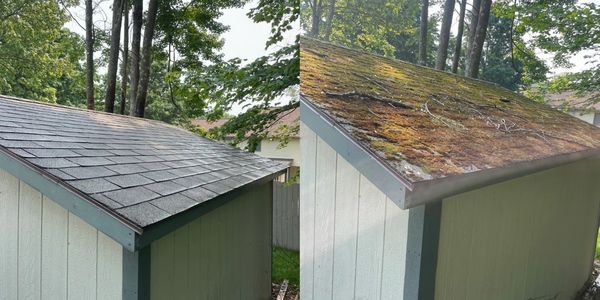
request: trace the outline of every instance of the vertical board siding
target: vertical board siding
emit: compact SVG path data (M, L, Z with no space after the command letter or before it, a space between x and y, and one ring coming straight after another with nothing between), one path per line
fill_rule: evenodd
M588 160L567 165L505 182L452 197L443 201L436 281L435 299L573 299L589 276L593 254L600 197L600 187L597 183L600 173L600 163Z
M316 173L321 175L315 186L315 205L314 209L315 213L314 250L314 295L315 299L329 299L332 297L333 267L334 225L335 205L336 195L335 191L336 181L336 164L337 166L336 152L322 140L318 138L316 147L317 151L316 162Z
M372 183L306 126L301 123L301 181L300 218L301 299L398 299L403 293L404 273L407 242L408 211L401 210Z
M42 202L42 195L37 191L25 183L20 183L19 200L18 249L18 299L40 299L41 295L41 236Z
M273 189L273 245L279 247L299 251L299 203L300 199L299 190L300 192L299 184L288 184L275 181Z
M314 209L315 201L316 163L316 145L317 137L315 133L308 128L305 124L301 122L300 129L301 141L300 145L301 151L301 163L300 182L302 183L300 189L300 297L304 300L313 300L314 274L313 262L314 256Z
M121 299L122 291L122 247L115 242L34 189L6 172L0 170L0 299L45 299L50 300L73 299L91 299L106 300Z
M16 178L0 169L0 299L17 299L18 249L18 228L19 206L19 180Z
M151 266L150 289L151 299L269 299L271 291L271 260L272 228L271 224L273 191L269 182L252 190L203 215L197 219L156 241L151 244Z
M53 201L45 197L43 198L42 235L42 264L41 268L42 276L42 289L44 297L48 299L66 299L67 295L67 269L68 253L67 249L68 241L68 212Z

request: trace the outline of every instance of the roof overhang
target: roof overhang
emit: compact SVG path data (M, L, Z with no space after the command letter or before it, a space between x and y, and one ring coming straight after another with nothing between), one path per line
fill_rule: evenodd
M356 168L401 208L406 209L441 200L448 197L486 186L494 184L588 158L595 158L600 159L600 149L593 149L554 156L536 160L519 162L502 167L483 170L431 180L412 183L405 179L384 161L378 158L373 152L357 142L352 138L349 132L311 103L305 96L301 95L300 99L301 115L301 121Z
M135 247L136 235L140 234L144 231L137 226L114 214L87 196L67 185L52 175L42 170L3 147L0 147L0 167L14 176L36 189L41 193L54 201L65 209L79 217L117 242L130 251L135 251Z

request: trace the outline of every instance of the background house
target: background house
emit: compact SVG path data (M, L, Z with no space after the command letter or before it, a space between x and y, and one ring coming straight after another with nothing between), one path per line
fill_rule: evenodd
M299 108L295 108L289 111L281 113L282 117L268 128L268 138L263 140L256 150L255 153L261 156L275 160L289 163L290 167L288 176L291 178L297 176L300 164L300 142L298 134L291 136L288 143L282 148L281 142L276 135L278 130L281 126L294 127L298 127L300 116L300 112ZM197 119L192 121L192 125L200 127L207 131L213 128L222 126L230 119L224 118L212 122L202 119ZM238 147L243 149L246 145L242 142ZM225 142L231 139L225 136Z
M600 210L600 130L585 122L492 84L304 38L301 42L301 156L301 298L309 299L574 299L591 275Z
M265 299L270 297L271 288L272 180L287 167L278 163L160 122L0 97L0 299L68 299L232 299L236 298Z
M284 248L294 250L299 250L299 230L300 210L299 206L300 196L299 172L300 168L300 139L298 134L291 136L287 144L282 147L281 142L277 137L277 131L283 126L289 128L299 126L300 112L299 107L294 109L281 113L281 118L267 129L268 133L268 138L262 140L255 153L261 156L286 163L289 167L286 174L281 176L274 182L273 227L273 245ZM212 122L202 119L193 120L192 124L207 130L217 127L223 126L229 119L225 118ZM242 142L238 147L243 149L246 145ZM231 138L225 137L226 142Z
M579 95L575 92L571 91L566 92L552 93L545 96L546 103L555 108L566 112L569 114L594 125L600 126L600 103L596 103L591 99L598 96L596 95L589 95L585 96Z

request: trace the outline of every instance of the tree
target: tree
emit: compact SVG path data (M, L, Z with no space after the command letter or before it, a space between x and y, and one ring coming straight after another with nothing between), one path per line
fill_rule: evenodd
M85 3L86 17L85 19L86 23L85 27L86 33L85 46L86 44L86 88L87 108L93 111L95 107L94 92L94 59L93 61L94 44L93 13L92 0L86 0Z
M436 64L435 68L439 70L444 70L446 66L447 53L453 14L454 12L454 6L455 0L446 0L444 6L444 11L441 28L439 45L437 55Z
M131 53L132 60L130 68L130 115L135 117L137 109L136 106L140 68L140 51L143 9L143 0L133 0L133 10L132 15L133 23Z
M420 65L426 65L427 61L427 43L428 29L427 31L428 25L428 12L429 0L422 0L421 3L420 27L419 53L419 58L418 60Z
M323 4L323 0L313 0L311 1L312 13L312 24L310 34L310 36L314 37L318 37L320 32L320 27L322 15Z
M120 41L121 37L120 33L122 24L121 25L122 20L123 4L124 0L114 0L112 10L113 11L112 18L112 24L109 62L108 66L106 87L105 104L105 112L114 112L114 107L116 88L117 73L120 48Z
M471 51L469 54L469 63L466 72L467 77L477 78L478 76L480 63L487 30L490 12L491 8L492 0L482 0L475 35L473 39L473 43Z
M324 39L329 42L330 38L333 24L333 22L335 15L335 6L336 0L329 0L328 7L327 21L326 26Z
M469 28L469 32L467 38L468 46L467 44L466 59L466 65L467 63L466 69L468 69L471 50L472 50L476 32L477 28L477 24L479 19L479 14L481 6L481 0L473 0L472 8L470 18Z
M456 74L458 70L458 66L459 64L462 46L462 42L464 27L464 23L465 15L467 0L461 0L461 3L459 17L458 30L456 38L456 42L451 71Z
M122 79L121 88L120 107L119 112L121 115L125 114L125 110L127 94L128 76L128 64L129 52L128 48L129 44L129 9L130 5L128 0L124 0L124 4L123 35L123 52L122 73L121 75Z
M156 18L158 11L158 0L151 0L149 1L147 22L144 33L143 44L143 48L141 57L140 72L140 76L138 85L135 109L135 116L140 117L144 117L144 113L150 75L150 68L152 57L152 39L153 41L156 22Z
M193 78L187 78L188 82L196 87L197 94L204 99L212 99L213 108L209 115L209 119L215 119L219 118L234 105L243 105L250 108L243 113L232 118L216 132L218 138L233 134L235 144L246 140L248 150L254 151L260 140L266 136L265 129L275 122L281 114L299 106L299 102L295 87L299 86L299 37L291 44L281 44L284 40L284 34L292 30L294 22L299 18L300 10L295 0L260 0L255 8L251 9L249 16L256 22L264 22L271 25L272 33L266 44L268 50L278 45L278 49L247 64L242 64L242 60L236 59L219 63L206 68L204 72L196 74ZM288 104L278 105L282 97L286 97Z
M16 0L5 0L0 2L0 94L8 95L49 102L56 102L58 93L63 93L80 97L76 104L85 106L85 85L80 85L83 73L83 68L79 63L79 59L83 60L84 50L84 39L62 27L69 19L65 9L75 5L74 1L64 1L62 9L57 1L45 0L34 1ZM68 44L69 48L65 49Z

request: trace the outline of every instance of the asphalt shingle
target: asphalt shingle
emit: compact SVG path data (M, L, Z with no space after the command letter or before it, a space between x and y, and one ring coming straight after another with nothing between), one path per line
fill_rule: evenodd
M244 152L223 143L212 141L176 127L154 121L37 103L0 96L0 146L66 184L86 195L111 212L127 219L140 227L144 227L186 210L199 203L210 200L231 190L285 169L284 165L273 166L273 162L253 154Z

